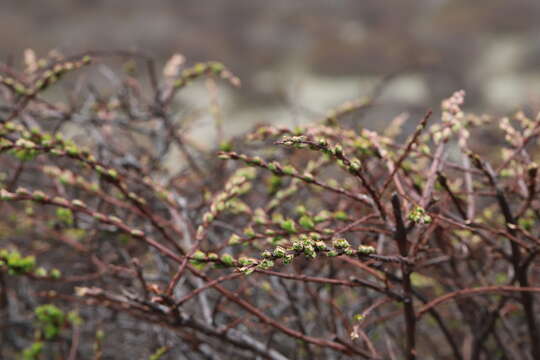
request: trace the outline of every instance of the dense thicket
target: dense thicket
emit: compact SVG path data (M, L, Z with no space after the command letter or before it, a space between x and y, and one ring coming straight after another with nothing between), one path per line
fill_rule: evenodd
M0 357L31 359L335 359L344 358L389 359L540 359L540 345L534 299L538 290L539 210L536 157L540 118L521 112L504 119L465 113L463 90L443 101L440 116L428 111L422 120L398 116L382 134L360 127L361 110L373 105L373 98L354 99L305 127L260 126L248 134L227 139L223 135L227 125L220 112L217 79L238 87L240 81L222 65L212 62L187 66L175 57L159 72L150 58L134 52L90 53L67 58L58 54L39 60L29 51L24 68L0 65ZM177 93L194 81L205 82L218 148L207 150L187 135L194 116L175 100ZM497 145L479 146L485 132L498 136ZM92 71L98 67L109 82L92 83ZM401 133L402 124L419 124L408 137Z

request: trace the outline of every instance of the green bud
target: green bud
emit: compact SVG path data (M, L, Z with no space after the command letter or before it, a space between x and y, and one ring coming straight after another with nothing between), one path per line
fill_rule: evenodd
M247 237L251 238L253 238L257 235L256 234L252 227L247 227L244 229L244 233Z
M262 225L263 224L267 221L266 214L264 210L260 208L259 208L254 211L254 215L253 220L256 224Z
M336 144L332 152L333 152L334 155L338 156L343 154L343 149L341 145L337 144Z
M318 223L323 222L329 219L330 219L331 215L329 211L325 210L323 210L317 214L313 219L315 223Z
M198 261L202 261L206 260L206 254L200 250L198 250L192 255L192 259Z
M52 269L50 272L50 276L54 279L59 279L62 275L60 270L56 269Z
M322 138L318 138L317 141L318 145L322 147L327 147L328 145L328 143L326 139Z
M242 182L246 179L251 180L255 179L255 178L257 174L257 170L253 168L248 167L244 167L237 170L235 174L238 178L239 182ZM262 159L258 157L256 157L257 161L262 163ZM242 179L242 177L245 178L245 179Z
M310 173L307 172L303 174L302 177L303 180L310 183L314 182L315 180L314 176Z
M253 264L257 261L255 259L244 257L240 257L238 260L239 264L243 266L248 266Z
M205 72L207 68L206 64L202 63L198 63L193 67L193 71L198 74L201 74Z
M295 208L295 212L299 215L305 215L307 214L307 210L305 206L303 205L299 205Z
M130 234L134 237L142 237L144 236L144 232L140 230L136 229L134 229L130 231Z
M372 246L360 245L358 248L358 253L366 255L372 254L376 253L376 249Z
M353 172L358 172L361 168L362 167L361 162L357 159L353 159L350 164L350 170Z
M256 157L246 159L246 162L248 165L261 166L264 162L261 157L257 156L254 156Z
M46 199L46 194L41 191L37 190L32 193L32 198L37 201L42 201Z
M203 215L203 222L206 224L208 224L214 220L214 217L212 213L210 212L208 212Z
M272 221L276 223L280 223L284 221L284 218L282 214L277 212L272 215Z
M221 262L225 265L229 267L235 266L234 265L234 258L229 254L223 254L221 257Z
M317 256L316 253L315 248L311 245L307 245L309 246L304 246L304 255L309 258L314 258Z
M241 242L241 238L237 235L236 234L232 234L229 239L228 242L229 245L235 245L240 243Z
M0 200L11 200L15 198L15 194L11 193L4 189L0 189Z
M107 173L112 179L117 179L118 175L117 171L114 169L109 169L108 168Z
M47 276L47 272L45 268L41 267L37 268L34 273L35 275L36 276L41 277L45 277Z
M292 245L292 248L293 250L298 252L303 250L304 245L303 242L299 241L294 241Z
M267 163L268 170L272 171L273 172L279 172L281 171L281 167L280 164L274 161L268 164Z
M303 215L299 220L299 224L304 228L310 230L314 228L315 226L315 224L313 220L310 216L306 215Z
M12 132L10 131L15 131L16 129L16 125L12 122L8 122L4 124L4 128L9 131Z
M21 147L25 149L34 149L36 146L37 145L33 142L32 141L20 138L20 139L17 140L15 144L16 146Z
M72 205L76 207L85 208L87 207L85 203L78 199L74 199L73 201L72 199Z
M79 153L79 149L74 145L69 145L71 146L67 146L66 149L65 148L67 154L71 156L77 156Z
M64 208L60 207L56 209L56 215L59 220L70 227L73 223L73 214L71 210L67 208Z
M20 187L16 189L16 194L19 195L30 195L30 193L26 188Z
M289 165L282 167L282 169L283 173L287 175L295 175L297 173L295 168Z
M273 256L277 258L281 258L285 257L286 253L286 249L280 246L279 246L275 248L273 252Z
M419 206L415 206L409 214L408 219L413 222L419 224L427 224L431 223L432 220L431 216L426 213L426 212L423 208Z
M337 249L346 249L350 247L350 245L348 241L346 239L342 238L337 238L333 240L333 246Z
M218 62L211 62L207 65L209 65L211 71L216 74L220 74L221 72L225 70L225 66L222 64Z
M202 239L204 235L205 231L205 227L201 225L199 225L196 232L196 238L198 239Z
M227 152L233 151L232 150L233 147L231 142L225 141L219 145L219 149L222 151Z
M23 95L26 94L27 91L24 85L20 83L16 83L14 86L15 91L19 94Z
M121 219L115 216L109 216L108 219L111 222L117 224L121 224L123 223Z
M245 266L247 267L243 267L239 269L242 272L247 276L253 273L254 272L254 268L253 267L249 267Z
M302 242L304 246L313 246L314 244L314 243L307 235L303 234L301 234L299 238Z
M338 211L333 214L335 215L333 215L336 220L344 221L348 220L348 215L343 211Z
M273 267L274 265L274 261L267 259L265 259L259 263L258 267L263 270L267 270Z
M290 254L287 254L283 259L283 264L291 264L294 258L294 255Z
M295 233L296 231L294 220L290 219L286 219L288 220L285 220L280 223L280 227L284 230L290 233Z

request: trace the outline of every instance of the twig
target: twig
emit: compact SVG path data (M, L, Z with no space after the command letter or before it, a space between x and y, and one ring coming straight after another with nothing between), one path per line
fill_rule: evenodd
M401 263L402 277L402 284L404 295L403 301L404 309L404 314L406 325L406 335L407 341L406 358L410 360L416 360L415 338L416 324L416 319L414 311L414 306L412 296L412 286L410 277L411 271L410 265L406 263ZM400 253L403 257L407 257L408 253L408 245L407 232L403 220L401 209L401 203L398 195L395 192L392 196L392 203L396 227L394 237L398 246Z

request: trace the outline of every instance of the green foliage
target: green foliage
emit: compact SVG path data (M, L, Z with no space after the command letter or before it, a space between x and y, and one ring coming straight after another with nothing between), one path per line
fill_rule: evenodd
M9 274L12 275L19 275L31 273L34 269L36 265L35 256L27 256L23 257L17 250L9 251L5 249L0 249L0 267L6 267Z
M346 249L350 247L350 245L348 241L346 239L342 238L337 238L333 240L333 246L337 249Z
M150 360L157 360L161 359L163 355L164 355L168 352L169 348L165 347L160 347L147 359Z
M65 315L63 311L58 308L55 305L49 304L39 306L35 310L35 314L38 321L38 325L43 332L44 337L46 340L50 340L56 338L60 333L65 321Z
M60 270L55 268L50 270L50 275L53 279L57 279L61 278L62 274Z
M415 206L411 211L408 216L408 219L415 223L420 224L427 224L431 223L432 219L431 216L428 215L424 209L419 206Z
M281 221L280 226L282 229L290 233L294 233L296 232L296 228L295 223L293 219L289 219Z
M303 215L299 220L299 224L304 228L310 230L314 228L315 227L315 223L312 218L308 215Z
M39 151L29 148L24 148L26 149L21 149L13 150L11 153L18 159L22 161L30 161L34 159L35 159L35 157L39 155Z
M22 359L25 360L39 360L41 354L43 349L44 343L39 341L38 342L34 342L31 346L25 349L22 353Z
M223 254L221 257L221 262L225 265L230 267L234 266L234 258L229 254Z
M59 220L60 221L65 224L69 226L72 226L74 221L73 214L71 210L67 208L57 208L56 211L56 215Z
M83 321L84 320L80 317L78 312L76 311L69 311L67 315L67 321L74 326L78 326L82 325Z

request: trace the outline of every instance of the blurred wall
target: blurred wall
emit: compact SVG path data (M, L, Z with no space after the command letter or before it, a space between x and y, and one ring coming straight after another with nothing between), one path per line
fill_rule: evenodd
M190 61L221 60L242 78L244 85L235 106L243 108L255 107L270 114L290 104L315 114L346 99L367 92L381 76L397 72L401 74L390 83L381 101L388 104L389 113L379 114L385 117L395 115L403 109L418 113L430 106L437 107L440 100L462 87L468 91L467 103L469 108L505 112L525 104L536 107L540 96L540 0L409 0L338 0L281 0L265 1L243 0L232 1L170 0L151 1L143 0L53 0L47 1L1 0L0 5L0 60L5 61L11 55L19 58L25 48L32 48L42 54L54 47L67 54L89 49L139 49L154 55L163 62L175 52L183 53ZM253 116L253 111L243 117Z

